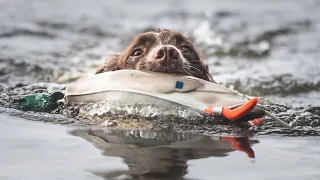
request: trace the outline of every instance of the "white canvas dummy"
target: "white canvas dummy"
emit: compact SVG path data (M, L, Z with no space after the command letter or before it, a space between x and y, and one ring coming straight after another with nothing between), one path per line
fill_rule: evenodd
M184 106L189 107L203 111L209 106L218 107L224 107L233 108L242 105L248 101L235 92L221 85L200 79L194 77L152 72L145 72L134 70L117 70L119 71L114 71L98 74L75 84L66 87L66 99L67 103L75 103L79 102L86 103L93 103L101 101L116 101L122 104L129 104L133 103L140 104L152 104L160 106L171 107ZM252 111L259 111L264 113L261 115L269 115L269 113L259 107L255 107ZM287 127L292 127L281 120L279 123Z

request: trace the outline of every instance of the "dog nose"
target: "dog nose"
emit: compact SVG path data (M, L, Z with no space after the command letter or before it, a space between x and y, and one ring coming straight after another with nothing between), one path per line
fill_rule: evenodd
M167 59L171 60L169 59L175 60L179 59L179 54L178 50L173 47L169 46L162 46L161 48L157 49L155 53L154 54L154 58L156 58L158 60L163 60Z

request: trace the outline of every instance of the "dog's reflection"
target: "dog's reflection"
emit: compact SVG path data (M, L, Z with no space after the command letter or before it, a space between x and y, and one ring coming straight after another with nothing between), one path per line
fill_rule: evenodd
M167 131L122 130L102 129L78 129L71 132L72 135L78 136L92 143L94 146L103 151L103 155L108 156L114 156L121 157L128 166L129 170L127 171L116 171L100 173L93 173L107 179L112 179L122 175L129 175L131 179L183 179L183 177L187 172L187 160L203 158L214 156L215 157L220 157L227 156L229 152L237 150L246 153L249 158L254 158L254 152L250 146L258 141L249 140L248 137L241 137L207 136L196 134L179 132Z

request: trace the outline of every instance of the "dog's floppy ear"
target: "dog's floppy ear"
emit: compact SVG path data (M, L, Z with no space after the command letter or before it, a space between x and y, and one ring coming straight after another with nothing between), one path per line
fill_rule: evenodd
M98 74L103 72L112 71L118 70L118 65L120 58L120 54L110 54L105 61L104 64L101 65L96 68L96 73L94 74Z

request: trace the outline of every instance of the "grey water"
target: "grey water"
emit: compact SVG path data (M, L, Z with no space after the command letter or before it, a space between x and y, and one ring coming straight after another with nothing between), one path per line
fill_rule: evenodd
M320 179L320 150L319 146L320 124L320 60L320 2L316 0L301 1L297 0L288 0L208 1L174 0L158 1L138 0L134 1L124 0L117 1L51 0L0 0L0 179L185 179ZM296 122L293 130L283 129L267 121L264 126L252 129L254 135L248 136L228 138L226 131L206 135L187 132L165 131L150 131L99 129L88 125L84 126L76 119L57 114L25 112L9 108L7 105L13 95L27 94L39 88L56 88L57 84L64 85L93 74L95 69L109 53L119 53L129 42L132 35L157 28L161 28L180 31L191 39L202 53L205 60L209 65L210 72L216 81L248 95L263 97L273 102L269 109L283 120ZM247 153L252 154L253 150L255 158L249 157ZM211 128L206 126L205 132Z
M206 136L165 132L159 133L129 132L108 131L96 129L85 129L32 121L26 121L20 118L0 114L0 150L1 154L0 173L0 179L106 179L280 179L291 179L295 180L306 179L316 180L320 178L320 150L319 137L288 137L270 136L252 137L238 141L244 149L250 145L253 152L256 158L249 158L245 152L233 149L229 141L223 141L216 137L209 138Z

